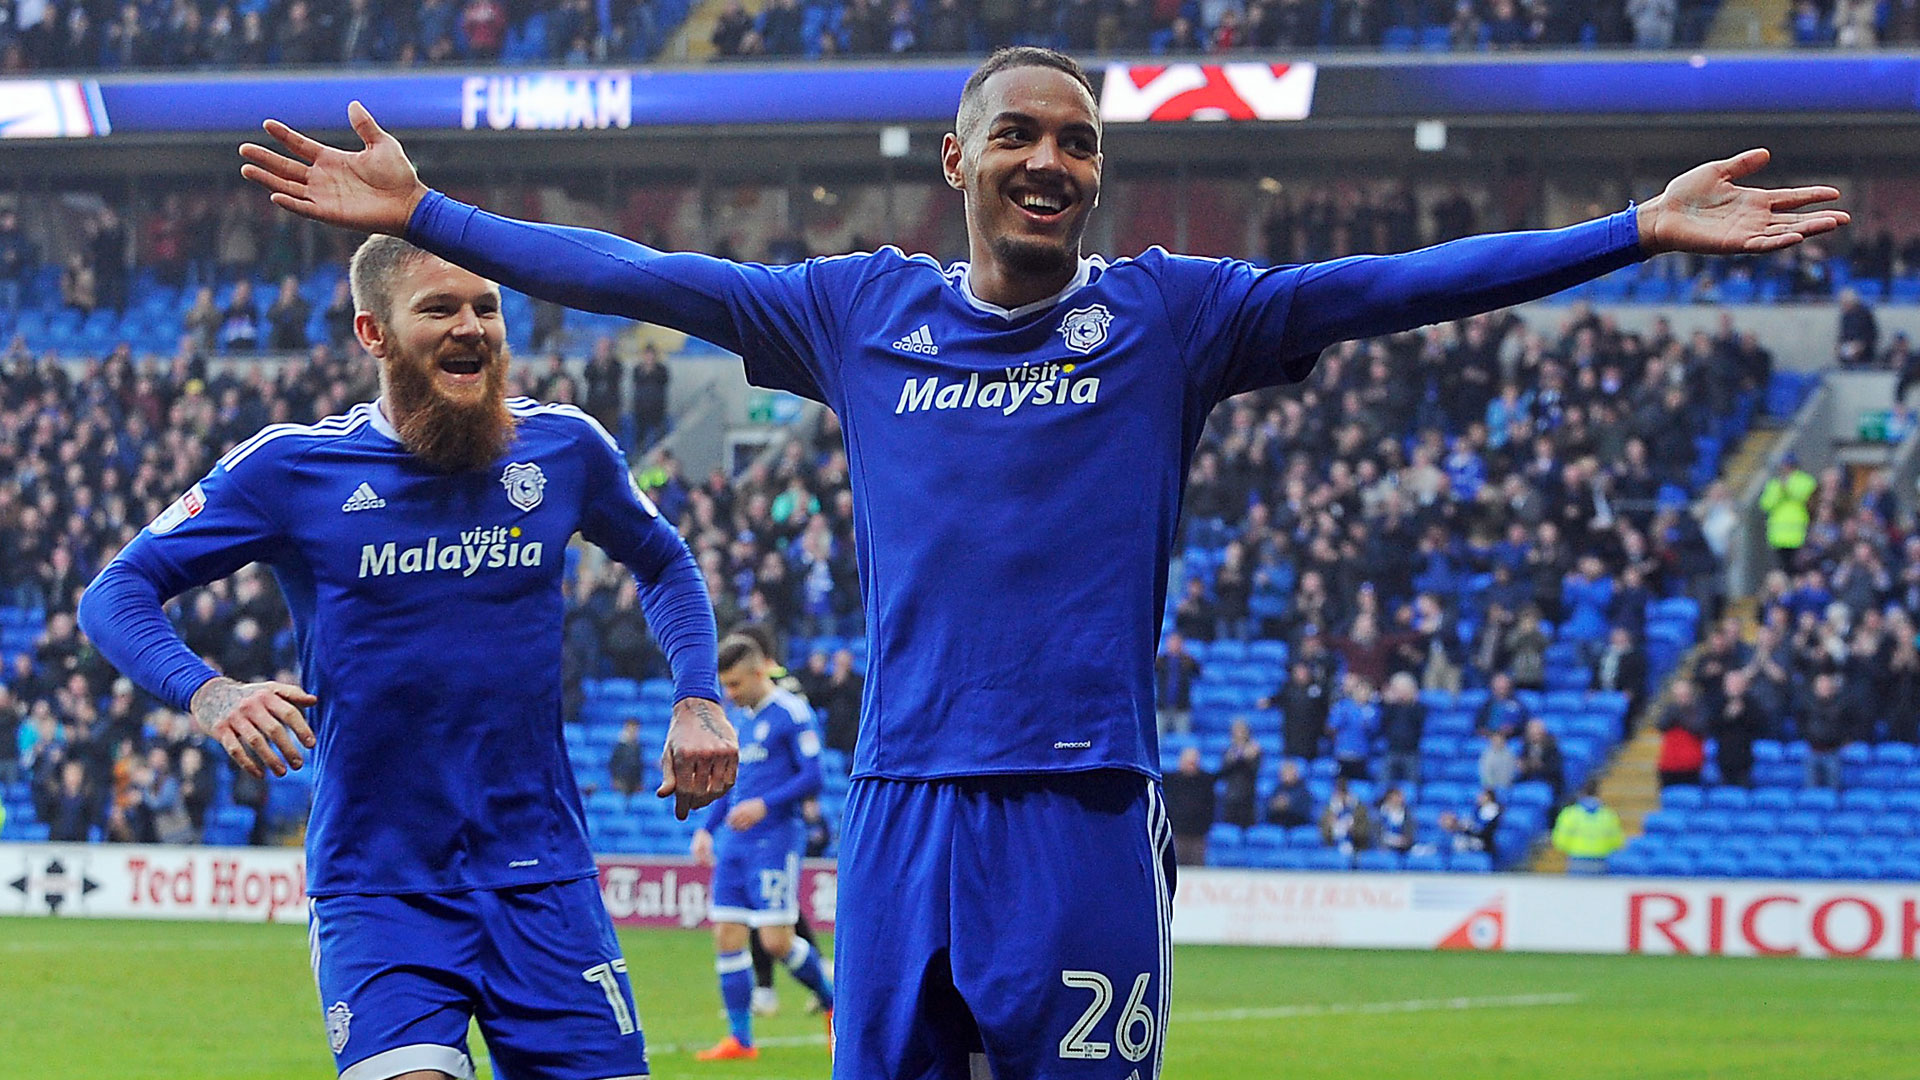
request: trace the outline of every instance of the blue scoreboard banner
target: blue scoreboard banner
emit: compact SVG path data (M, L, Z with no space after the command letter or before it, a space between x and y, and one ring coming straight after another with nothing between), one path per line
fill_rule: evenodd
M334 73L247 73L0 79L0 138L29 139L249 133L270 115L303 129L342 129L347 102L359 98L390 128L403 131L598 131L738 125L949 123L970 64L868 66L820 64L806 67L714 66L697 69L406 71L359 69ZM1308 63L1273 62L1113 64L1095 73L1108 123L1362 121L1504 117L1575 118L1699 114L1821 118L1841 115L1920 116L1920 57L1895 55L1653 56L1644 53L1620 57L1404 58Z

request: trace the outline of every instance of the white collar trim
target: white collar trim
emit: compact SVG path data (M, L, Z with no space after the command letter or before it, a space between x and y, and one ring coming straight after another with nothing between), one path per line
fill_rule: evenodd
M1008 309L980 299L970 287L971 266L965 262L957 264L960 270L959 283L962 294L969 304L977 310L1012 321L1056 305L1089 283L1092 270L1096 265L1103 265L1097 257L1083 256L1079 261L1076 274L1061 291L1051 296L1012 309Z
M402 441L396 429L389 418L385 399L383 395L375 400L372 418L372 425L376 431L397 443Z

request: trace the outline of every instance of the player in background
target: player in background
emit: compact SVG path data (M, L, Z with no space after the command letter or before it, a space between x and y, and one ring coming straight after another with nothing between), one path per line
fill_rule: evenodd
M815 995L827 1016L831 1041L833 991L816 949L791 931L799 916L798 892L805 833L799 805L821 791L820 740L810 708L797 694L777 687L769 676L770 659L755 638L736 634L721 642L719 660L721 686L735 709L730 717L741 739L739 778L733 790L713 804L690 846L697 863L714 866L710 920L714 924L717 974L731 1032L716 1045L696 1055L699 1060L757 1059L752 1037L751 995L754 985L748 946L749 929L757 931L763 946Z
M456 202L422 184L400 145L356 102L348 117L365 148L343 152L269 120L265 128L292 156L248 143L242 172L283 208L324 222L396 234L541 299L669 325L744 356L749 381L829 404L845 429L869 650L863 714L842 833L837 902L836 1078L1153 1080L1159 1072L1170 980L1171 843L1159 782L1153 667L1185 477L1209 411L1226 397L1307 378L1324 347L1523 303L1666 251L1757 255L1845 225L1832 187L1764 190L1739 184L1768 160L1761 149L1689 169L1648 202L1568 229L1477 236L1410 253L1278 268L1150 251L1111 261L1082 254L1082 237L1101 190L1102 130L1090 82L1070 57L1023 47L991 55L967 81L941 155L945 180L964 197L970 260L949 266L891 249L772 267L653 249L609 234L508 219Z
M237 767L258 778L311 764L316 773L307 847L312 962L336 1067L353 1080L472 1078L465 1037L477 1018L498 1076L574 1080L644 1077L649 1069L624 960L604 907L562 733L560 666L565 546L578 532L637 573L645 616L671 663L676 691L659 795L674 797L680 818L724 794L736 769L736 742L718 699L714 618L691 552L633 483L614 440L581 410L505 396L509 362L497 285L391 236L376 236L358 248L350 268L357 338L380 365L381 398L311 425L275 424L227 452L213 470L128 544L84 594L79 620L109 661L219 739ZM222 678L184 645L161 608L165 600L259 560L273 569L294 619L304 687Z
M730 636L742 636L753 640L766 658L764 664L767 677L776 688L793 693L811 709L812 705L800 681L778 658L780 654L774 634L767 626L747 621L724 631ZM753 969L752 1013L757 1016L777 1015L779 1002L773 985L776 957L764 945L760 930L750 927L749 946ZM818 940L803 910L799 910L792 934L817 950ZM810 823L821 820L817 795L799 803L802 818ZM822 955L821 964L829 980L833 977L831 960ZM820 1007L818 997L809 1000L809 1012Z

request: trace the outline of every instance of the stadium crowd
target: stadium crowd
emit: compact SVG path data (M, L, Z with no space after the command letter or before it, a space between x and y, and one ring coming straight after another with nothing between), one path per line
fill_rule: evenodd
M235 67L512 62L578 65L649 58L684 14L686 4L675 0L428 0L404 4L389 0L173 0L169 3L105 4L74 0L5 4L6 23L0 30L0 68L10 73L34 70L231 69Z
M816 3L772 0L754 13L732 0L710 33L718 57L981 55L1004 43L1046 45L1082 55L1221 54L1259 50L1368 48L1475 51L1562 47L1699 47L1718 6L1715 0L1237 0L852 0ZM429 0L413 5L380 0L195 0L117 5L67 0L7 4L0 30L0 69L10 72L387 64L506 63L581 65L650 59L682 21L689 6L681 0ZM1781 28L1796 46L1872 47L1920 42L1920 6L1913 0L1800 0Z
M1806 785L1841 788L1843 755L1851 747L1920 742L1920 650L1916 650L1916 613L1920 611L1920 535L1898 509L1885 471L1874 472L1857 489L1837 466L1813 477L1788 458L1768 482L1762 505L1771 509L1770 530L1780 565L1768 574L1752 617L1722 619L1713 629L1688 679L1680 681L1659 722L1664 735L1659 775L1663 785L1700 785L1705 774L1725 785L1746 787L1755 784L1755 744L1803 742Z

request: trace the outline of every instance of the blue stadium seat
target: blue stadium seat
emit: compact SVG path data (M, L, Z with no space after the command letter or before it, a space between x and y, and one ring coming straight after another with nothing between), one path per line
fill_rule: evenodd
M1408 872L1440 872L1446 869L1445 858L1436 852L1421 852L1408 855L1404 860L1403 869Z
M1896 742L1885 742L1873 748L1873 760L1875 764L1908 767L1920 764L1920 750L1911 744Z
M1867 814L1858 812L1839 812L1828 815L1825 821L1824 831L1829 834L1845 837L1859 837L1867 835L1870 830L1870 818Z
M1808 788L1795 793L1795 807L1802 810L1833 811L1839 807L1839 793L1831 789L1823 788Z
M1887 808L1890 812L1897 811L1920 815L1920 787L1892 791L1887 795L1886 804Z
M1648 862L1645 872L1653 876L1695 876L1697 869L1695 860L1689 853L1667 850L1655 854Z
M1286 827L1269 824L1258 824L1247 829L1244 836L1245 846L1263 848L1283 848L1288 846L1288 836Z
M1689 785L1674 785L1662 789L1660 793L1660 803L1663 808L1677 810L1689 810L1702 808L1705 804L1705 794L1701 788Z
M1643 830L1649 836L1660 834L1676 834L1685 830L1687 826L1687 818L1678 810L1658 810L1647 814L1643 822Z
M1349 870L1349 857L1334 848L1320 848L1304 852L1304 869L1318 871Z
M1883 880L1920 881L1920 858L1905 856L1901 856L1881 863L1881 876Z
M1216 823L1210 828L1207 838L1210 851L1236 849L1241 846L1244 838L1243 830L1238 826L1222 823Z
M1755 762L1766 762L1770 763L1785 761L1785 752L1783 744L1777 740L1765 739L1756 739L1751 746Z
M1607 859L1607 869L1610 874L1626 876L1646 876L1649 872L1650 859L1646 850L1636 843Z
M1287 830L1286 841L1287 846L1293 848L1307 849L1320 848L1323 843L1318 827L1314 825L1302 825L1292 827Z
M1400 852L1384 850L1370 850L1359 853L1355 861L1355 868L1362 871L1383 872L1397 872L1403 869L1404 859Z
M1750 805L1757 810L1761 809L1784 812L1792 809L1794 805L1793 792L1787 788L1758 788L1750 795Z
M1879 837L1897 841L1920 834L1920 818L1908 813L1892 811L1872 815L1869 825L1868 838Z
M1837 873L1837 865L1834 860L1813 854L1807 854L1790 861L1787 868L1790 876L1817 880L1833 878Z
M1853 838L1842 836L1824 835L1812 838L1805 846L1806 854L1838 860L1851 856L1855 851Z
M1687 814L1687 827L1698 832L1725 833L1732 831L1732 818L1729 812L1720 810L1704 809Z
M1802 810L1797 810L1781 816L1777 827L1784 832L1806 835L1818 835L1822 830L1823 820L1820 814Z
M1463 809L1471 803L1474 796L1473 791L1465 785L1451 782L1432 782L1421 785L1420 803L1452 809Z
M1663 850L1683 851L1698 857L1721 850L1722 837L1718 835L1694 832L1684 832L1666 837Z
M1707 793L1706 804L1710 808L1737 811L1748 809L1750 804L1750 793L1743 787L1724 785L1710 789Z
M1741 876L1751 878L1784 879L1791 876L1791 865L1789 861L1776 855L1762 853L1746 857L1741 860Z
M1448 871L1458 873L1489 873L1493 869L1491 856L1484 852L1456 852L1449 856L1447 861Z
M1836 864L1834 874L1836 878L1844 880L1865 881L1877 880L1882 876L1881 865L1879 861L1857 855L1839 860Z
M1872 835L1851 841L1853 853L1863 857L1883 861L1897 857L1900 851L1900 839L1893 836L1883 835Z
M1841 793L1840 806L1843 810L1876 813L1883 812L1887 807L1887 793L1881 790L1870 788L1847 789Z
M1516 784L1510 793L1506 804L1510 812L1515 809L1525 807L1540 809L1551 806L1553 799L1552 786L1543 781L1529 781Z
M1707 853L1699 858L1696 864L1696 873L1709 877L1738 877L1742 875L1744 863L1732 854L1724 853Z

